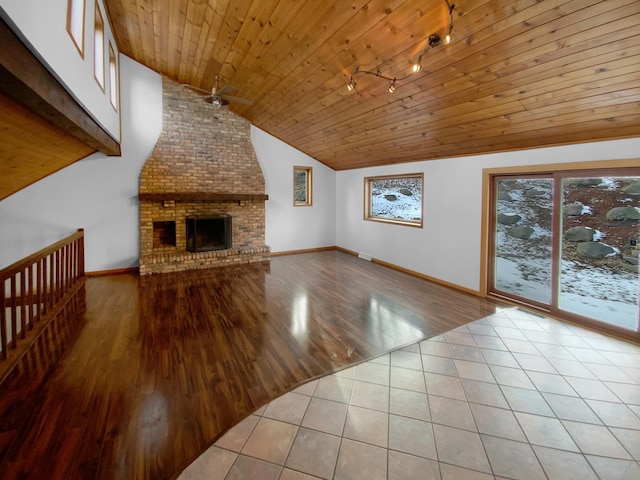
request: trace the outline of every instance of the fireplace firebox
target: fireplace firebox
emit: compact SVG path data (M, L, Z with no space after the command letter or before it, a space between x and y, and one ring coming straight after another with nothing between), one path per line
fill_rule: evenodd
M203 217L186 217L186 250L192 252L197 252L228 249L232 247L232 217L229 215L219 215L221 216Z

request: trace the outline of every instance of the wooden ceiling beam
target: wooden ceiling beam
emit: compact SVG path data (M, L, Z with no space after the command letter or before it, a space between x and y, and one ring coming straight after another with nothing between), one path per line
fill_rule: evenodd
M76 100L49 71L16 34L4 18L0 18L0 89L4 94L33 111L42 117L86 144L108 155L120 155L120 145Z

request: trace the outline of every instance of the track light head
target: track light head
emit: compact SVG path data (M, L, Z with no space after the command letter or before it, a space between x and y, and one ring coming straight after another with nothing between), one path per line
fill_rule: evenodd
M453 12L455 8L455 4L451 4L448 0L445 0L447 5L449 9L449 13L450 21L447 34L444 39L444 43L448 45L449 44L450 44L453 39L452 33L454 25L453 16Z

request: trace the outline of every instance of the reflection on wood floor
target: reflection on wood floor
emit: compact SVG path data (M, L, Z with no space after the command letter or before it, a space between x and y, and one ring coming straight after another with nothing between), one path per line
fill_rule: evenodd
M498 304L407 275L335 250L275 257L268 266L264 264L144 277L129 274L88 278L85 286L86 314L75 329L68 329L68 344L60 362L54 369L33 369L37 362L23 367L0 387L0 477L40 479L165 479L174 477L211 444L222 433L257 408L304 381L437 334L495 312Z

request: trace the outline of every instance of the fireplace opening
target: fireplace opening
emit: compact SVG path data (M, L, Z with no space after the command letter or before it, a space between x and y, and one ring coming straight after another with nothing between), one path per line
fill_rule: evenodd
M186 217L186 245L187 251L194 252L198 252L214 250L219 250L231 248L232 244L232 217L228 215L220 215L222 216L204 217Z

